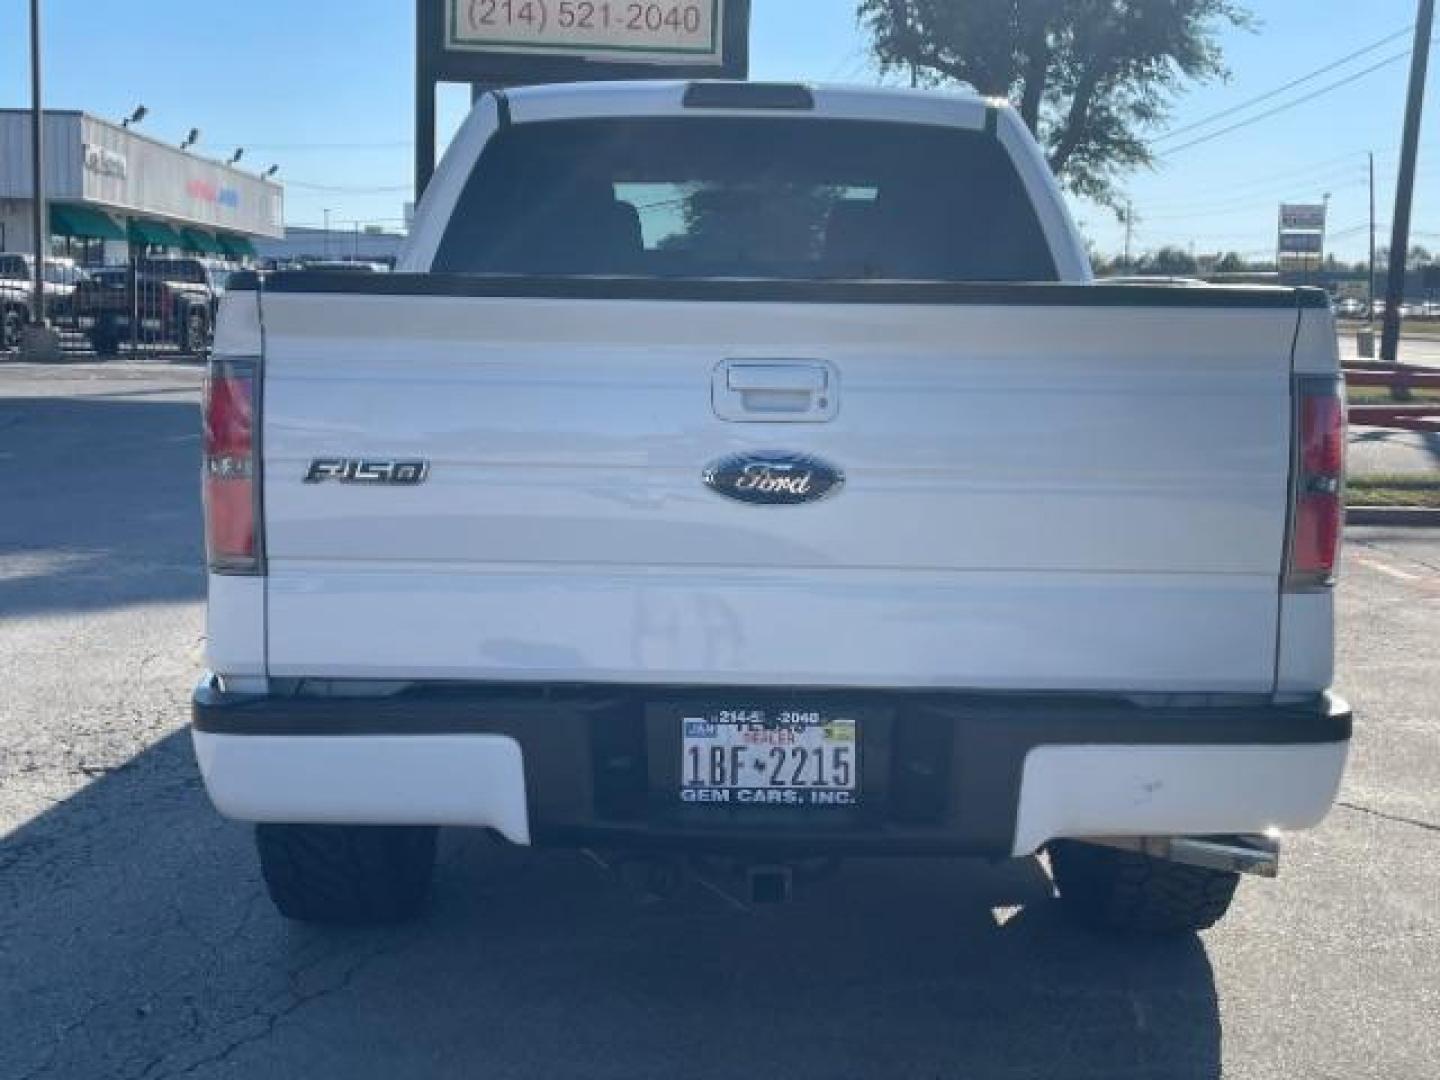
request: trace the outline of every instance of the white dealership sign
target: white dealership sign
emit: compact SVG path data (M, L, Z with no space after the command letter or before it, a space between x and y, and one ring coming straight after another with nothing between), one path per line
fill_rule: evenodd
M1280 204L1279 225L1277 248L1277 260L1283 261L1288 257L1309 263L1323 257L1325 246L1326 221L1328 208L1326 204Z
M1283 232L1324 232L1326 225L1326 206L1322 204L1282 204L1280 210L1280 227Z
M447 50L564 56L597 61L656 63L723 64L724 57L725 0L448 0L446 44Z
M83 148L84 166L86 170L104 176L116 177L122 180L128 178L128 159L123 155L92 143L84 143Z

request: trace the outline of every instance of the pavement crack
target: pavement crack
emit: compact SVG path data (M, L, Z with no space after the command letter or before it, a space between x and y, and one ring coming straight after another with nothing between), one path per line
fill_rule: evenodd
M289 1003L272 1011L254 1013L238 1023L260 1020L258 1030L253 1028L232 1039L217 1051L190 1063L177 1071L153 1073L164 1059L164 1055L151 1060L140 1075L141 1080L171 1080L194 1075L203 1068L224 1063L246 1047L270 1038L283 1021L311 1003L346 991L365 968L383 957L400 951L412 942L412 938L407 936L365 953L331 982L308 992L295 994ZM329 957L322 957L316 964L322 963Z
M1423 569L1432 573L1440 573L1440 565L1434 564L1411 554L1386 546L1383 542L1374 540L1357 538L1347 541L1358 547L1364 548L1370 551L1383 554L1393 559Z
M18 1080L32 1080L49 1071L54 1065L70 1036L83 1029L105 1001L92 999L81 1015L57 1031L51 1046L44 1059L35 1067L21 1076Z
M1428 831L1440 833L1440 824L1428 822L1402 815L1393 814L1357 804L1339 800L1335 805L1351 811L1418 828Z

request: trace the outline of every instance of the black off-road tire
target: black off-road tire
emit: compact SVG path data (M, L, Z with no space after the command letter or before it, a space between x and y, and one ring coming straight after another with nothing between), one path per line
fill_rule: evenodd
M185 312L181 328L181 338L179 344L182 352L193 355L200 355L208 352L210 345L210 318L204 308L192 307Z
M400 923L415 916L424 908L433 874L438 830L432 827L392 827L260 824L255 831L263 877L270 897L282 916L300 922L352 925Z
M0 316L0 349L11 351L18 349L27 319L25 310L15 307L4 308Z
M113 320L101 317L91 329L89 336L92 349L98 356L114 356L119 354L121 341L119 329Z
M1070 841L1058 841L1048 846L1052 875L1064 907L1078 921L1091 928L1140 936L1177 936L1212 928L1227 913L1240 879L1238 874L1201 868L1156 859L1141 854Z

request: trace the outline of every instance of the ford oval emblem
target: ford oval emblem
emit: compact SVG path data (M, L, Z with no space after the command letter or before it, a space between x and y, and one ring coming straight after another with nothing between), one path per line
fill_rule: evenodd
M703 479L706 485L725 497L746 503L760 505L793 505L818 501L838 491L846 480L841 470L813 456L793 453L743 453L726 456L706 469Z

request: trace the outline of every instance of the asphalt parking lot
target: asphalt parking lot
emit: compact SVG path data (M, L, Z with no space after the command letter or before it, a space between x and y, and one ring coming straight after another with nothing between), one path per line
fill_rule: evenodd
M264 900L246 828L220 820L206 803L183 726L204 636L197 474L197 368L171 365L76 365L53 368L0 365L0 1011L0 1076L12 1080L157 1080L161 1078L682 1077L899 1077L1434 1078L1440 1065L1440 532L1351 530L1342 592L1341 689L1357 705L1358 731L1342 803L1322 829L1289 842L1280 881L1246 883L1230 919L1210 934L1157 947L1120 944L1074 931L1059 917L1040 863L858 862L783 908L750 909L720 877L667 902L643 902L585 855L507 850L478 835L446 836L433 911L417 926L378 932L301 929L282 922Z

